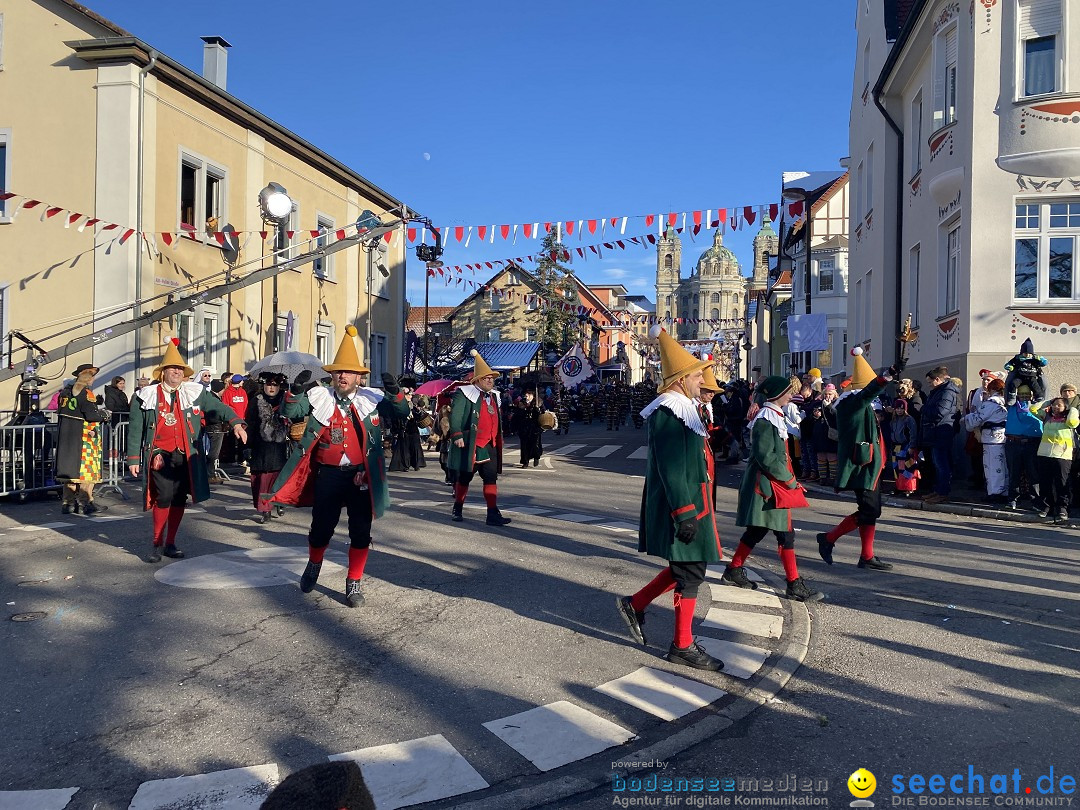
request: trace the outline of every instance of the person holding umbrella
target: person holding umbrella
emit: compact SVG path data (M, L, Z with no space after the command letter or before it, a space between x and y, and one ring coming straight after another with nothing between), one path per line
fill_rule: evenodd
M288 431L289 421L283 415L285 377L268 371L259 375L261 390L250 398L247 408L246 420L249 427L250 475L252 496L257 515L257 523L268 523L272 515L270 502L261 496L269 492L277 475L284 466L288 456ZM279 518L282 513L282 508L279 504L276 508Z

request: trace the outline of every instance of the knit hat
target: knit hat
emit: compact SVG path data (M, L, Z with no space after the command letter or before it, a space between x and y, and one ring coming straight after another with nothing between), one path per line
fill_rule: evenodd
M852 390L859 390L864 388L872 382L878 376L863 357L863 351L862 347L856 346L851 351L851 355L854 357L853 370L850 386Z
M162 372L165 368L172 367L177 367L182 369L186 378L194 375L194 371L191 367L187 365L178 348L179 338L172 338L169 343L164 356L161 362L154 372L154 378L160 381Z
M809 369L808 374L809 376L821 379L822 373L817 367Z
M789 391L792 387L791 380L785 377L775 375L767 378L759 384L757 389L769 402L777 399Z
M684 348L666 331L661 328L657 337L659 344L662 377L661 390L666 389L683 378L696 371L712 365L712 359L700 360Z
M363 365L359 356L354 338L358 335L356 327L350 324L346 327L345 332L334 359L333 363L323 366L324 370L331 373L338 371L360 373L370 373L370 369Z
M908 404L906 400L902 398L897 398L894 402L892 407L896 410L906 413L908 409Z
M824 391L831 391L835 392L836 391L836 387L833 383L829 383L824 386Z
M473 349L470 353L474 360L474 369L472 377L473 382L483 377L490 376L497 376L477 350Z
M701 387L702 391L718 392L722 389L715 377L712 364L704 367L704 378Z
M1020 351L1021 354L1034 354L1034 349L1033 344L1030 338L1026 338L1022 344Z

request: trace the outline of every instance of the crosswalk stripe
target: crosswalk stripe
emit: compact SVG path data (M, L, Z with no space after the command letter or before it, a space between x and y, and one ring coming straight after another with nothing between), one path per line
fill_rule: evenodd
M668 721L674 720L710 704L725 696L725 692L707 684L671 673L647 667L641 667L632 673L600 685L595 690Z
M621 449L622 445L604 445L597 449L585 455L590 458L606 458L616 451Z
M13 527L11 528L15 530L27 532L63 528L74 526L76 524L68 522L52 522L41 524L31 524Z
M278 766L269 764L145 782L140 785L127 810L159 810L181 807L194 810L257 810L270 792L278 784Z
M578 523L588 523L603 520L600 516L575 513L566 513L564 514L557 514L550 516L554 519Z
M0 791L0 810L63 810L68 804L79 788L31 790L19 791Z
M774 608L778 609L782 607L780 600L776 595L760 590L753 590L714 583L710 583L711 593L713 601Z
M570 444L561 447L552 449L550 453L557 455L569 455L587 446L584 444Z
M724 674L746 680L757 672L771 653L770 650L730 641L720 640L698 634L695 639L708 653L724 662Z
M485 727L542 771L547 771L592 755L635 738L634 733L567 701L559 701L504 718L484 723Z
M642 460L647 458L648 450L648 446L641 446L631 453L627 458L634 460Z
M386 810L443 799L486 788L491 786L442 735L437 734L404 742L378 746L328 757L331 761L354 760L360 765L366 783L379 810Z
M779 639L782 633L783 623L783 617L778 615L729 611L711 607L702 623L701 627L712 629Z
M509 506L503 507L503 511L528 515L544 515L549 514L552 510L548 508L544 508L527 506Z

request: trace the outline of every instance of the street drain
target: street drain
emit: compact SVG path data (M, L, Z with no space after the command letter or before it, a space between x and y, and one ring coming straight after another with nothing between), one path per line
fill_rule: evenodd
M17 583L18 586L33 585L38 585L45 584L51 580L47 579L42 579L40 580L24 580Z
M10 619L15 622L28 622L38 620L47 617L48 613L43 611L36 611L13 614Z

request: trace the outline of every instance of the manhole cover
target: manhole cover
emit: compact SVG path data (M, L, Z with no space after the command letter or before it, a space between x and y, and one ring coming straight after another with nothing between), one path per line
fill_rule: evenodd
M38 585L45 584L51 580L47 579L41 579L39 580L24 580L17 583L18 586L33 585Z
M41 611L30 612L18 613L11 616L11 620L15 622L26 622L38 620L44 618L48 615L47 612Z

